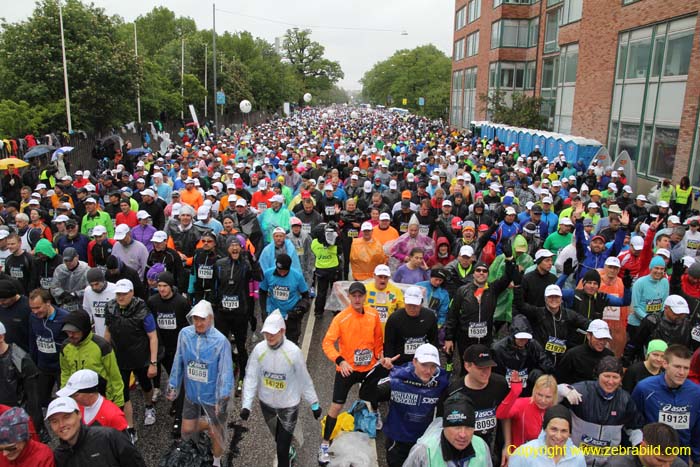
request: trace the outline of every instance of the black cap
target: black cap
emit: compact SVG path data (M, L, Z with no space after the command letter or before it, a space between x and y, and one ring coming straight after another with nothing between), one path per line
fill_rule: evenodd
M545 429L550 421L556 418L560 418L566 420L569 424L569 428L571 428L571 422L572 422L570 410L564 406L560 404L548 408L545 412L543 420L543 424L542 428Z
M362 294L366 294L366 289L363 283L359 282L356 281L351 284L349 288L348 293L351 294L357 292L361 292Z
M475 428L475 410L471 399L461 391L456 391L444 401L443 427L450 427L463 426Z
M276 268L282 270L288 270L291 268L292 260L290 256L286 254L281 254L276 257Z
M489 347L482 344L473 344L465 350L463 358L464 362L473 363L479 367L497 366L496 362L493 359Z
M175 285L175 282L173 274L168 271L164 271L159 274L158 277L157 281L158 283L162 282L172 287Z
M595 282L599 284L601 283L601 279L600 275L598 271L594 269L590 269L584 274L583 279L583 283L588 282Z
M87 271L86 275L86 279L88 283L97 282L105 282L105 275L103 269L98 267L94 267Z
M410 208L411 202L409 199L405 199L401 201L401 208Z
M446 271L442 268L436 268L431 270L430 275L431 278L439 278L443 280L447 280L447 276Z
M63 261L70 261L76 257L78 256L78 254L75 248L71 247L67 247L63 252Z
M540 215L543 211L542 207L538 204L536 204L532 206L531 211L533 213L540 213Z

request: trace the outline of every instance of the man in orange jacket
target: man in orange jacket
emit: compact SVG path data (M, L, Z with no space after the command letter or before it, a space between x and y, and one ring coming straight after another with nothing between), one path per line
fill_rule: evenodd
M336 364L336 371L333 389L332 402L328 410L322 441L319 451L318 461L321 465L328 464L330 460L329 447L330 438L351 387L355 384L363 382L368 373L382 356L383 344L382 329L377 310L364 306L367 290L361 282L353 282L349 288L350 306L336 315L331 323L322 343L323 350L327 357Z

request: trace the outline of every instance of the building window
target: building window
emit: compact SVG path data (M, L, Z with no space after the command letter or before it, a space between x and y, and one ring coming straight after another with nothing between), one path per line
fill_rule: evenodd
M526 62L525 75L525 89L534 89L536 81L536 61Z
M481 4L482 0L470 0L468 3L468 21L469 23L473 22L480 17L481 8Z
M502 4L517 5L529 5L537 3L540 0L494 0L494 8L496 8L502 5Z
M641 1L639 0L622 0L623 7L624 6Z
M466 41L466 57L470 57L478 54L479 40L479 31L477 31L467 36Z
M547 7L553 6L561 3L564 0L547 0Z
M452 90L451 111L450 120L455 126L459 126L461 122L462 108L462 98L464 75L464 70L461 70L453 72Z
M477 100L476 84L477 72L477 66L464 70L464 81L463 104L463 111L461 123L461 127L466 128L470 125L471 121L475 119Z
M530 19L523 19L519 20L513 19L506 19L497 21L492 23L491 42L491 48L506 47L512 47L527 48L537 46L539 19L538 17Z
M651 177L666 178L672 176L681 118L680 110L683 106L696 20L694 16L621 33L618 40L615 86L613 92L608 148L613 158L625 149L636 163L638 173Z
M465 26L466 24L466 16L467 8L463 7L457 11L455 15L455 31L459 30Z
M558 43L559 15L561 8L554 11L548 12L546 16L545 32L544 49L544 53L550 53L558 50Z
M535 62L494 62L490 64L489 83L489 88L504 91L522 91L528 89L534 89L534 77L528 77L528 73L534 76Z
M693 154L691 160L692 165L692 169L690 172L690 180L692 185L697 187L700 186L700 164L698 160L700 157L700 107L698 110L698 114L696 118L697 124L695 131L694 141L693 146Z
M465 38L462 38L454 43L454 60L457 61L464 59L465 55Z
M560 18L559 16L560 25L564 25L575 22L580 20L582 15L582 8L583 0L564 0L564 4L561 9Z
M555 105L552 128L553 131L567 134L571 132L572 126L573 109L578 58L578 44L573 44L561 48L559 59L559 65L556 81Z

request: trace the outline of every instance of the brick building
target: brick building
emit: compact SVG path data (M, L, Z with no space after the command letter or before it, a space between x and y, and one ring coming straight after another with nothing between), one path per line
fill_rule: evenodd
M651 180L668 177L677 182L683 175L690 175L692 185L700 186L699 104L700 100L700 23L697 19L700 0L455 0L453 65L450 120L454 126L468 127L471 120L485 120L489 117L479 96L497 90L503 91L508 100L514 91L543 96L542 112L548 119L550 130L596 139L606 145L614 156L625 148L633 158L641 178Z

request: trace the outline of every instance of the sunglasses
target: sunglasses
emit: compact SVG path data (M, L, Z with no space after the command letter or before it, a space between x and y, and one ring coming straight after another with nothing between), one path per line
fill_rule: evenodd
M204 239L203 238L202 243L214 243L215 241L211 239Z
M476 271L474 272L479 273L488 273L488 269L480 268L474 270Z

